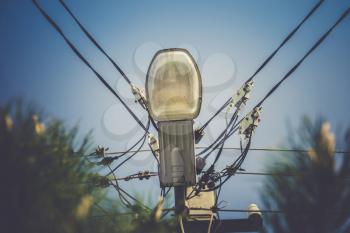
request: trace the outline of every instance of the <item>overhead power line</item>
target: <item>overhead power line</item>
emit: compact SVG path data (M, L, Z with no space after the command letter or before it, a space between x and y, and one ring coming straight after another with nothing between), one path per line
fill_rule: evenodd
M287 79L290 75L294 73L296 69L300 66L309 55L319 46L342 21L347 17L350 11L350 7L349 6L342 14L334 24L319 38L316 42L307 52L285 75L280 81L273 86L273 87L265 96L256 106L256 107L261 106L264 101Z
M307 153L310 151L307 149L292 149L274 148L251 148L248 150L253 151L259 151L276 152L284 152L303 153ZM349 154L350 156L350 151L342 151L338 150L333 152L333 153L338 154ZM227 150L241 150L241 148L239 147L225 147L222 149ZM195 148L198 149L203 149L207 147L199 146Z
M230 103L227 112L235 104L236 110L228 122L226 118L227 125L225 129L213 143L209 147L204 149L196 155L198 156L207 153L201 157L197 157L201 164L205 165L207 158L218 148L214 161L207 171L200 180L199 183L204 182L206 183L211 182L219 182L221 183L210 190L219 188L240 168L244 161L250 148L252 130L257 126L252 126L245 129L241 133L245 134L245 138L249 140L243 151L241 140L241 154L234 163L229 166L219 173L214 172L214 165L219 159L222 153L224 145L227 139L241 127L241 122L246 119L248 120L252 116L242 118L237 123L238 117L238 112L242 103L245 103L246 99L233 103L236 97L240 98L241 92L248 93L252 84L252 80L256 74L260 72L263 68L275 55L278 51L294 34L301 26L317 9L324 1L320 0L298 26L293 30L276 50L265 61L252 76L247 81L239 91L239 92L224 103L224 104L215 115L222 111L224 107ZM208 121L203 126L195 131L195 136L199 135L197 142L199 141L203 134L204 128L208 125ZM254 114L254 117L259 117L261 108L258 104L249 114ZM197 171L198 172L203 169L201 165ZM294 72L294 71L300 64L295 67L295 68L289 75ZM211 121L214 117L212 117L208 120ZM197 194L200 190L196 190ZM263 101L259 103L262 104Z
M255 78L255 77L271 60L278 52L294 35L300 28L315 12L321 5L324 1L325 0L319 0L315 5L308 13L298 25L288 34L277 48L268 56L253 74L247 79L245 83L247 83ZM214 115L205 122L201 128L203 130L224 108L228 105L231 100L231 98L229 98L219 109Z
M253 151L257 151L276 152L297 153L307 153L310 151L307 149L293 149L273 148L251 148L248 150ZM109 152L105 154L107 155L115 155L129 153L133 153L137 151L133 150L132 150L130 151L125 152L127 151ZM239 151L242 149L239 147L224 147L221 149L226 150L235 150ZM332 152L335 154L345 154L343 155L349 154L350 156L350 151L344 151L339 150ZM151 152L151 150L149 149L140 149L142 150L138 150L138 152ZM203 146L198 146L194 149L204 149L209 147ZM217 151L220 148L216 148Z
M141 90L132 84L132 83L125 73L120 67L112 58L102 47L92 35L82 24L74 14L63 0L59 0L60 3L64 8L77 24L79 27L88 38L106 58L110 61L113 66L121 75L124 79L130 86L133 93L135 95L134 91L139 91ZM143 97L140 93L136 94L142 99L138 99L137 101L147 112L150 118L152 124L157 131L159 129L158 128L155 122L152 118L150 114L148 104L147 106L147 101L144 95Z
M263 176L267 176L286 177L291 177L304 176L307 174L305 173L279 173L259 172L245 172L247 171L242 172L238 171L234 174L239 175L244 175ZM114 181L115 180L120 181L125 180L123 181L128 181L134 179L139 179L141 180L146 179L146 180L151 177L156 177L158 176L158 172L149 172L145 171L143 174L139 173L131 175L124 177L122 177L112 178L108 180ZM350 177L342 177L342 179L350 180Z
M214 172L214 166L221 154L223 146L227 138L230 137L231 133L228 133L220 142L216 144L212 150L217 148L221 145L218 151L217 155L212 164L207 171L207 173L202 176L198 183L204 182L208 185L208 182L221 182L209 190L219 189L228 179L234 175L237 170L238 170L245 159L247 154L249 150L251 139L251 133L250 135L248 143L245 149L241 150L241 154L238 158L232 165L228 166L220 172ZM272 87L272 88L259 103L255 106L251 112L257 109L261 109L261 105L267 100L288 77L290 77L305 60L330 34L342 21L346 18L350 11L350 6L342 14L332 26L323 34L307 52L283 77L279 82ZM242 121L246 119L246 116L240 119L237 124L232 127L232 129L240 125ZM209 156L211 152L210 152L201 159L205 159ZM205 149L197 155L199 155L209 149ZM196 193L201 192L197 188ZM224 180L221 179L225 176ZM199 188L201 186L197 185ZM214 145L212 144L210 147Z
M65 3L63 0L59 0L59 1L64 8L78 25L80 28L93 44L102 52L113 65L116 69L122 76L126 81L127 82L131 85L131 81L130 80L124 72L110 56L101 46L93 36L89 32L80 22L77 18Z
M224 212L243 213L254 213L258 212L264 214L283 214L287 213L283 210L273 210L267 209L257 210L237 209L223 209L217 208L219 209L214 209L214 210L218 212ZM103 215L91 216L89 217L97 217L95 218L106 217L122 215L133 215L136 213L118 213L114 214L107 214ZM297 210L294 212L301 213L307 213L314 212L317 210L311 209L300 209L302 210ZM188 210L206 210L208 211L213 210L213 209L203 208L191 208ZM162 210L165 211L173 211L176 209L174 208L166 208ZM346 211L340 211L335 210L329 212L338 213L346 213Z
M38 3L36 0L31 0L40 12L51 25L60 35L65 41L76 55L79 57L82 62L90 68L97 77L107 88L122 104L139 125L148 133L149 132L148 130L141 121L129 107L123 100L115 91L106 81L92 66L86 59L73 44L65 35L61 29L57 24L46 12Z

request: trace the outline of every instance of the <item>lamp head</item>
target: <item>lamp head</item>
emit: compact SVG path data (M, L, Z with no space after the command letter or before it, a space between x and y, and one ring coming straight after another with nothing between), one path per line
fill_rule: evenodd
M187 50L175 48L176 49L166 49L158 51L153 58L150 65L147 73L146 86L146 92L150 113L153 119L157 121L190 120L191 120L197 117L200 111L202 96L202 85L200 73L196 63L193 58Z

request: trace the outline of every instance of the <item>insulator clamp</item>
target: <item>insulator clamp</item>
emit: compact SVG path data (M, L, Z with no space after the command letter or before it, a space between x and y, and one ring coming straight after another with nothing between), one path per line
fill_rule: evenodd
M256 107L244 117L239 126L239 133L240 135L244 135L246 139L251 137L252 134L258 125L261 119L260 119L262 108L262 106L257 106L259 107Z
M148 133L148 142L152 151L157 157L158 161L159 159L159 144L158 140L154 135L150 133L149 135Z
M243 104L245 104L250 97L251 92L254 85L254 81L250 81L248 82L247 82L235 93L231 99L230 104L229 106L232 107L234 106L238 108Z
M147 101L146 98L144 91L140 88L133 84L131 84L131 88L132 94L133 94L135 98L135 102L141 103L139 104L144 108L146 108Z
M102 146L98 146L95 151L96 155L100 157L104 157L105 156L105 152L109 150L109 148L105 148Z

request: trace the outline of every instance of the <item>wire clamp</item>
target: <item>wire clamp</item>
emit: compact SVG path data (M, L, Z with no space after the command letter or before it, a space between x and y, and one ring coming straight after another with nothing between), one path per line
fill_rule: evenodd
M201 128L196 128L194 132L195 144L198 144L203 137L204 135L204 130Z
M135 99L135 103L139 102L141 106L146 109L146 104L147 102L146 97L144 91L140 88L133 84L131 84L131 89L133 96L134 94Z
M158 160L159 160L159 144L158 140L153 134L149 133L148 136L148 142L151 149L154 154L156 155Z
M105 152L109 150L109 148L106 148L102 146L98 146L95 151L95 154L100 157L104 157L105 156Z
M150 177L151 176L149 171L147 170L145 171L141 172L143 171L138 172L138 175L137 175L140 180L143 180L145 178L147 181Z
M255 107L252 111L247 114L241 122L239 126L239 134L243 136L244 135L246 139L251 137L252 134L257 127L261 119L260 118L261 113L262 109L262 106L257 106L259 107Z
M238 108L243 104L246 104L247 101L250 97L251 92L254 85L254 81L252 80L250 81L245 83L236 93L231 99L229 106L231 108L234 106Z

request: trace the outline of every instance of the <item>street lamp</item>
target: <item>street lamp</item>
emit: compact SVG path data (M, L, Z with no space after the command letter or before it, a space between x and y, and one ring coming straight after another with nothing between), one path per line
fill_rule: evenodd
M200 73L196 64L193 58L187 50L175 48L177 49L166 49L158 51L153 58L147 72L146 91L150 114L154 120L158 121L160 154L160 183L162 187L183 186L187 186L194 185L196 181L194 148L193 119L197 117L200 111L202 96L202 86Z

